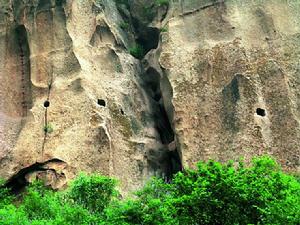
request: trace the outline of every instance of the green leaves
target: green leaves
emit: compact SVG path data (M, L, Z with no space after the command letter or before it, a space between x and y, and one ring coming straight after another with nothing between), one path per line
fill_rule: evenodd
M101 212L108 204L114 192L115 181L109 178L94 174L89 176L82 174L76 179L75 179L70 188L64 192L55 192L47 188L40 182L35 182L28 187L22 198L22 202L18 203L19 207L18 208L12 204L2 199L0 203L0 225L5 224L28 225L26 224L47 225L76 224L80 225L85 224L100 224Z
M226 225L239 224L299 224L300 218L300 183L292 176L283 173L277 163L271 157L263 157L254 159L251 166L247 167L241 162L236 166L231 162L227 164L212 161L206 162L199 162L195 170L189 169L177 174L171 183L165 183L161 178L153 178L145 185L143 189L135 193L136 197L122 200L117 198L118 194L115 189L116 181L107 177L94 174L90 175L80 174L65 192L55 192L46 188L40 183L35 183L28 187L21 199L14 205L14 198L10 197L8 190L3 187L0 191L0 224L8 225L15 224L33 225L92 224L128 225L132 224L155 225L167 225L222 224Z
M141 205L141 209L146 210L152 203L159 202L160 206L151 208L151 211L154 216L147 220L142 220L144 224L166 224L170 223L175 224L295 224L299 221L300 203L300 190L299 183L291 176L284 174L274 160L268 157L261 157L263 158L254 159L251 167L245 167L242 162L235 168L232 163L224 164L211 161L206 163L202 162L198 163L197 170L187 170L182 173L178 173L171 184L164 184L162 180L156 179L152 180L142 191L138 192L136 203ZM168 213L168 217L159 217L160 209ZM147 212L142 211L142 216Z
M158 6L168 6L169 4L169 0L155 0L155 4Z
M13 196L10 195L9 190L9 189L5 187L5 181L2 179L0 179L0 208L1 208L6 205L10 204L13 200L14 199Z
M76 203L89 210L95 213L101 213L103 210L110 202L112 197L116 195L117 193L115 189L116 181L110 178L104 176L93 174L88 176L82 172L74 181L71 185L70 190L68 194L68 198L72 200Z
M138 44L136 44L136 45L129 49L129 53L133 56L138 59L142 59L145 53L144 54L144 50L142 46Z

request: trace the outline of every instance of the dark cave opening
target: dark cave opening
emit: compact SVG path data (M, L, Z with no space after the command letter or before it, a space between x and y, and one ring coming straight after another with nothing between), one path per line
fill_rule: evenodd
M44 105L45 108L48 108L50 105L50 101L46 100L43 105Z
M55 0L55 5L61 7L66 4L66 0Z
M142 30L138 32L138 36L136 40L137 44L141 46L142 46L144 55L145 55L152 49L156 49L158 46L160 36L160 32L159 29L151 27L146 27L148 28L140 29Z
M106 103L105 100L101 99L98 99L97 102L97 104L101 106L106 107Z
M36 163L28 167L22 169L16 174L7 181L5 187L6 187L11 190L12 193L17 194L21 193L29 183L26 178L26 175L34 171L40 171L45 170L45 169L41 167L45 164L42 163Z
M162 144L166 146L165 153L165 159L166 167L164 168L165 178L167 182L171 181L173 177L173 175L180 171L182 171L182 164L180 155L176 146L175 149L169 149L169 144L173 143L175 140L175 135L171 124L169 119L165 108L163 104L159 104L159 110L157 113L155 123L156 121L156 128L160 136L160 137Z
M141 22L137 19L136 18L132 18L132 24L135 31L135 40L136 42L135 51L139 51L135 54L133 54L133 56L141 60L150 50L155 49L157 48L160 40L160 29L159 29L155 27L149 27L145 24Z
M183 168L182 165L181 159L179 154L177 150L176 148L176 150L167 152L167 155L169 168L166 172L166 181L169 182L171 181L174 175L178 172L182 171Z
M263 117L266 116L266 113L265 109L259 108L256 109L256 114Z
M59 159L53 158L55 159L52 159L42 163L37 162L29 166L22 169L17 173L9 179L7 181L5 184L5 187L9 189L12 193L17 195L18 194L22 192L29 184L28 180L26 178L27 175L33 173L33 172L46 171L52 170L53 169L46 168L45 165L47 165L49 163L65 163L65 162Z

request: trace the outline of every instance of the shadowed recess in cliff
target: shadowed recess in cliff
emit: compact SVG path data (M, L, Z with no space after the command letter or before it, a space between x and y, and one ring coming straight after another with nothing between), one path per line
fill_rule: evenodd
M142 87L145 91L150 102L152 118L154 123L155 128L159 134L160 142L164 145L163 149L155 150L159 152L151 151L148 153L149 157L149 164L152 169L156 171L160 171L167 181L171 180L174 174L182 170L181 158L176 145L174 131L170 121L173 120L169 118L164 101L163 96L161 85L162 80L161 75L154 67L148 67L145 72L141 77L142 81ZM168 94L167 96L173 96Z
M51 0L40 0L37 7L37 11L42 11L51 9Z
M223 117L223 124L227 130L229 130L233 132L238 132L239 128L239 120L237 114L237 104L240 98L239 81L242 77L243 76L238 74L232 79L231 83L224 87L222 91L222 96L223 110L224 114L222 115Z
M156 49L158 46L160 36L160 32L159 29L151 27L146 27L148 28L139 29L138 34L136 41L138 45L142 46L144 54L145 55L152 49Z
M8 188L14 193L17 194L23 191L26 186L30 183L30 175L31 175L35 174L35 178L38 179L43 180L47 186L47 184L53 188L55 184L53 183L57 183L61 181L59 180L65 180L65 176L64 173L57 171L56 170L54 165L64 167L66 167L67 164L63 161L55 158L42 163L37 162L29 166L22 169L9 179L7 181L5 185ZM49 182L49 176L50 174L53 178Z
M92 37L91 38L90 43L92 46L96 46L98 47L102 45L110 44L115 45L116 43L115 38L111 30L107 24L103 22L103 24L99 25L97 25L94 33Z
M165 88L161 88L162 78L165 75L160 68L156 68L158 64L158 56L153 50L158 48L161 40L160 35L160 28L148 26L156 16L157 11L157 6L152 5L148 8L148 12L155 13L149 17L142 15L138 12L132 10L136 7L129 7L132 18L132 26L134 27L136 39L136 50L140 50L142 54L132 54L137 58L144 61L141 64L143 72L140 76L141 80L141 87L144 89L150 104L151 116L154 123L154 126L157 131L161 143L163 147L152 151L148 151L148 162L150 168L164 176L167 181L171 180L174 174L182 170L182 164L180 155L175 140L175 135L172 124L173 119L168 117L173 113L168 114L169 110L166 109L165 100L164 98L173 96L169 93L163 93L163 89L166 92ZM153 55L156 59L153 61L149 61L143 57L149 53ZM152 65L152 63L157 64L157 65Z
M32 96L31 89L30 68L30 51L28 42L27 37L27 33L24 25L20 25L16 27L15 32L15 37L16 46L18 46L17 51L17 58L18 62L17 64L19 68L18 71L19 71L20 89L20 96L18 97L20 106L21 106L21 116L26 118L28 110L32 107Z
M143 76L144 88L147 92L147 93L151 98L157 102L159 102L160 101L162 97L160 87L160 75L154 68L150 67L149 67Z
M266 112L265 109L259 108L256 109L256 113L258 116L262 116L262 117L266 116Z

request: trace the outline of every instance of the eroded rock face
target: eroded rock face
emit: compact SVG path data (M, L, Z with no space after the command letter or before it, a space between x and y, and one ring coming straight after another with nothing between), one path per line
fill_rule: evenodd
M229 1L181 1L173 4L173 10L170 16L168 27L169 32L163 35L163 48L160 58L160 63L166 70L173 89L173 102L175 110L174 125L182 154L184 166L193 166L197 160L206 160L211 158L223 161L243 157L249 159L255 155L268 154L274 155L286 169L299 170L300 161L299 156L299 95L299 49L300 27L299 12L300 6L299 1Z
M126 49L134 42L133 35L121 29L122 18L113 1L53 1L49 0L25 1L20 0L9 3L2 2L0 43L1 49L0 57L1 103L0 139L1 143L1 164L0 177L12 178L25 169L26 173L21 175L28 181L35 177L44 178L52 187L60 187L80 171L97 172L119 178L124 191L136 189L160 168L149 168L148 152L155 151L163 146L160 142L159 135L151 118L151 110L137 78L141 71L140 61L131 56ZM64 163L63 180L56 181L51 178L59 173L55 167L48 169L44 167L55 158ZM49 101L49 107L44 107L44 101Z
M267 153L275 156L286 169L299 170L299 110L298 81L299 73L300 3L296 1L242 1L185 0L171 1L169 6L156 4L149 0L132 1L129 5L116 4L111 0L64 1L44 0L17 0L0 2L0 175L15 184L19 181L28 182L37 177L44 180L54 188L61 188L80 171L97 172L118 178L124 192L138 188L152 175L164 176L167 180L184 166L193 167L198 160L216 159L222 161L244 157L248 160L254 156ZM128 53L137 45L141 45L145 51L136 59ZM49 107L45 107L45 101L49 101Z

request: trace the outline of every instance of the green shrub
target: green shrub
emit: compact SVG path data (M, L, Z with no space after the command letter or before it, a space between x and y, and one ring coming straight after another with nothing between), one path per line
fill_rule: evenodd
M118 63L116 64L115 65L115 71L118 73L122 73L123 71L122 65Z
M0 209L3 206L10 204L13 200L14 199L13 196L10 195L9 189L5 187L5 181L2 179L0 179Z
M168 28L167 27L163 27L159 30L162 32L168 32Z
M22 224L27 225L44 225L77 224L98 224L100 219L95 216L91 214L88 210L79 205L75 204L71 204L69 199L67 199L65 194L59 192L57 193L46 188L41 182L35 182L28 187L25 193L23 200L18 208L12 204L8 204L0 208L0 224L7 225L15 224L18 225Z
M88 176L82 172L72 183L69 190L68 197L78 204L85 208L97 213L101 213L105 207L109 204L113 196L115 196L117 193L115 189L116 181L110 178L104 176L93 174Z
M49 123L47 123L44 127L43 129L45 133L52 133L53 131L53 126Z
M158 6L168 6L169 4L169 0L155 0L155 4Z
M129 23L125 22L123 22L120 24L120 28L125 31L128 31L130 27Z
M236 168L230 163L226 165L217 162L199 163L196 170L187 170L183 173L178 173L171 184L165 184L156 181L147 186L143 191L139 193L139 201L142 201L145 207L149 207L150 202L155 199L160 201L160 208L166 208L166 212L172 212L173 218L177 218L177 224L297 224L300 220L300 184L291 176L284 174L274 160L267 157L253 160L253 167L244 167L242 163Z
M0 225L61 225L101 224L122 225L138 224L151 225L156 224L167 225L222 224L226 225L239 224L279 224L298 225L300 220L300 184L294 176L283 173L277 163L269 157L254 159L251 166L247 167L242 163L234 167L232 163L225 164L211 161L206 163L200 162L195 170L189 170L176 174L171 183L165 183L161 178L153 178L145 185L143 189L135 193L136 197L132 199L120 200L114 197L117 193L115 189L115 180L95 174L88 176L82 173L76 178L65 192L55 192L46 188L39 182L30 185L26 190L23 197L14 204L6 188L0 189L1 202L0 207Z
M22 210L20 210L15 206L11 204L10 204L0 207L0 224L3 225L28 225L30 224L28 219L24 211Z
M144 54L144 50L142 46L138 44L135 45L135 46L129 49L129 53L136 58L141 59L143 58Z

